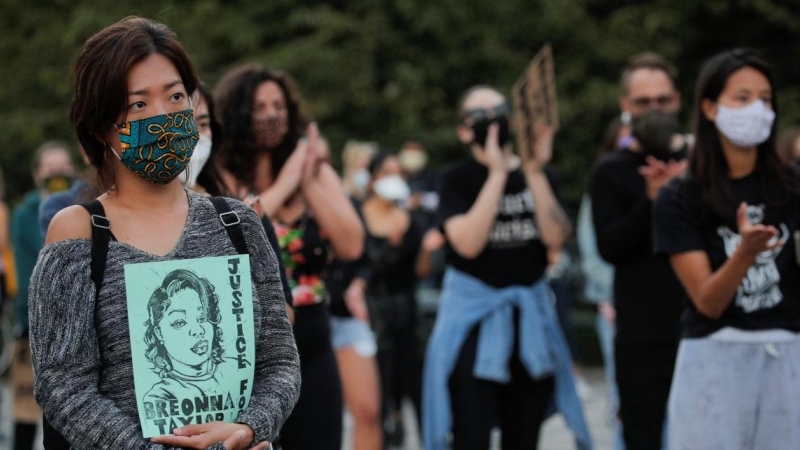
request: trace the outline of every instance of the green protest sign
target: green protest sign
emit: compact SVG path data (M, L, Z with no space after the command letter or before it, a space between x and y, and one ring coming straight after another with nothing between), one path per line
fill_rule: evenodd
M248 407L254 377L255 345L253 302L249 254L125 265L125 277L135 388L139 414L144 437L171 434L172 429L185 425L218 421L233 422Z

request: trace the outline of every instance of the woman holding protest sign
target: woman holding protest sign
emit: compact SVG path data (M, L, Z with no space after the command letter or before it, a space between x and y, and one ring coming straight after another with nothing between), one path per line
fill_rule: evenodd
M105 192L94 202L64 209L53 219L31 283L31 345L36 377L36 393L47 420L72 448L89 449L129 448L264 449L277 433L299 394L298 357L284 305L277 260L268 243L262 225L252 210L238 201L206 197L184 189L177 177L187 166L199 137L192 110L198 81L192 64L173 32L161 24L135 16L105 28L85 42L75 63L75 90L71 114L72 123ZM143 352L133 351L142 339L130 331L144 326L137 313L147 316L146 299L167 272L184 266L205 276L217 276L217 292L226 292L225 322L246 322L243 334L225 325L226 357L237 356L238 377L224 381L250 394L228 391L233 400L218 407L232 420L214 421L216 414L186 414L203 408L203 399L171 399L157 410L161 432L153 434L145 430L148 417L142 404L141 376L152 369ZM169 321L172 327L184 327L180 314L199 323L208 319L198 308L184 307ZM237 349L252 351L252 358L237 355ZM196 353L209 350L200 345L185 350ZM227 286L227 275L238 277ZM185 289L174 293L185 297Z
M491 429L498 420L502 429L502 449L532 449L537 447L540 427L553 401L577 436L580 449L591 447L579 400L575 392L571 358L557 320L549 288L543 277L547 263L547 249L560 247L570 232L571 226L555 195L552 180L545 168L552 153L552 130L541 129L538 140L532 145L533 154L523 163L511 151L508 102L497 90L478 85L467 92L460 106L459 140L470 149L472 157L447 169L440 180L439 219L447 240L447 268L438 316L426 355L423 400L423 432L426 450L446 449L448 431L452 431L454 449L488 449Z

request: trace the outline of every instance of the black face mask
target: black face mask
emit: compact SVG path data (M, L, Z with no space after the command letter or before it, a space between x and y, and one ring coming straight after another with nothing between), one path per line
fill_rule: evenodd
M675 114L663 112L658 110L652 110L640 116L633 118L632 123L632 133L640 145L644 154L653 156L661 160L674 159L681 159L679 154L676 153L672 147L673 136L678 134L679 129L678 119Z
M498 123L498 143L501 149L503 148L510 138L509 120L506 115L499 115L492 118L484 118L473 123L472 128L474 136L473 143L478 145L483 148L486 142L488 134L488 130L491 123Z

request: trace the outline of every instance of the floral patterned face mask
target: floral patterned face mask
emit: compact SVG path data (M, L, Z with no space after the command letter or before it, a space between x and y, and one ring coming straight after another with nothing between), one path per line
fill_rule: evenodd
M192 108L181 111L147 118L116 125L120 136L121 154L114 153L127 168L146 181L157 184L166 184L174 180L187 166L200 137L194 120Z

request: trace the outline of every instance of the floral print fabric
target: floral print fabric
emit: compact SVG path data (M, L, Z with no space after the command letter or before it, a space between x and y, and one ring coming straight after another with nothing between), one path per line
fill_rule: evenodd
M322 231L312 217L305 216L293 224L285 225L274 221L274 225L279 244L281 248L281 254L289 284L294 300L294 306L299 307L318 304L327 300L327 293L324 281L324 273L329 261L329 253L328 243Z

